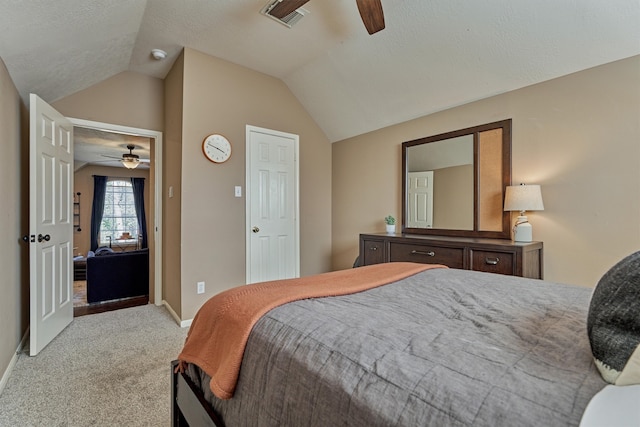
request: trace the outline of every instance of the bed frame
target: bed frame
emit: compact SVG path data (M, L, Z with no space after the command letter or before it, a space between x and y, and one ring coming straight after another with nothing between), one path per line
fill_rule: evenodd
M173 427L186 427L191 426L196 427L225 427L216 414L209 402L206 401L202 392L195 385L187 375L176 371L178 360L171 361L172 385L172 398L171 415Z

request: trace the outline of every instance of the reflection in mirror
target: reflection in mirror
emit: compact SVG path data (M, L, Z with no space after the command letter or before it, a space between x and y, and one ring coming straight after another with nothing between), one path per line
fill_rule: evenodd
M466 135L458 137L407 148L407 199L408 203L407 220L407 227L450 229L473 230L474 220L473 195L474 185L473 174L474 166L473 135Z
M435 234L474 237L509 238L509 215L502 210L505 187L511 183L511 119L446 133L403 143L403 233Z

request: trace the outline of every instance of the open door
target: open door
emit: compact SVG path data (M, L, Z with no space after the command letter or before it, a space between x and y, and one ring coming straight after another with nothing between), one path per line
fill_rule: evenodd
M70 121L59 113L35 94L30 94L30 152L29 156L30 178L30 218L29 222L30 268L30 355L35 356L67 326L73 319L72 257L73 217L72 205L73 183L73 127Z

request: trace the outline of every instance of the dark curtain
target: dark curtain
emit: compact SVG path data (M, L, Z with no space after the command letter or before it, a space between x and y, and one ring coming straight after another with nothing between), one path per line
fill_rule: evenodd
M146 217L144 205L144 178L135 178L131 178L134 200L134 206L135 206L138 223L138 227L139 233L142 237L140 242L141 244L140 248L143 249L148 247L147 235L146 234L147 226L146 221Z
M94 175L94 192L92 208L91 225L91 237L90 248L93 252L99 247L99 239L100 225L102 220L104 209L106 189L107 177L105 176Z

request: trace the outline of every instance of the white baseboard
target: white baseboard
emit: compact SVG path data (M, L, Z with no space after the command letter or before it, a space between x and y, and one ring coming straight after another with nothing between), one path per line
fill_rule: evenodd
M172 308L166 300L161 301L165 307L169 312L176 322L177 323L182 327L190 327L193 319L183 320L181 320L179 316L177 314Z
M14 354L0 380L0 395L1 395L16 363L20 353L25 346L27 339L29 335L29 329L28 327L25 333Z

